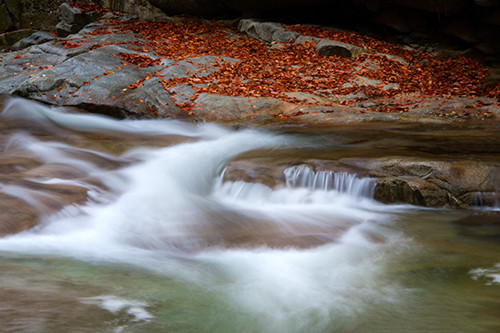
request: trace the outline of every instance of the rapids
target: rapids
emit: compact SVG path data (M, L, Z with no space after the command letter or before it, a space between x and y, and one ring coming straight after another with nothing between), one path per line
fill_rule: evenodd
M300 162L315 156L319 158L387 153L385 137L359 141L344 132L322 133L248 129L236 130L212 124L193 124L168 120L117 120L93 114L77 113L61 108L52 108L22 99L6 99L1 116L0 159L0 271L0 332L406 332L429 331L493 332L500 330L499 231L483 236L455 225L471 212L425 209L402 205L384 205L373 200L374 180L346 172L317 171ZM283 167L283 184L272 187L258 183L224 180L225 165L237 159L271 160ZM376 143L384 147L383 152L374 149ZM418 145L406 137L404 144Z

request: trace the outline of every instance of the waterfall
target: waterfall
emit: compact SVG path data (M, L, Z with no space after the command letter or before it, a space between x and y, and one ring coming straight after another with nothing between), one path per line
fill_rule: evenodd
M286 179L286 186L290 188L306 188L311 191L315 190L334 191L354 197L373 198L375 187L375 183L369 178L360 178L356 175L345 172L336 172L324 170L313 171L308 165L300 165L291 167L285 169L284 172Z

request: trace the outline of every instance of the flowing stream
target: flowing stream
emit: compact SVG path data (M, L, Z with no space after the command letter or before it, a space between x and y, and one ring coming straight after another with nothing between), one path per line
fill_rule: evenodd
M427 209L406 205L385 205L372 200L374 181L349 171L336 173L314 170L302 162L313 159L400 155L441 156L470 159L499 159L500 139L498 128L483 124L438 133L428 126L370 125L319 130L303 128L234 129L211 124L194 124L165 120L119 120L50 107L21 99L3 98L0 122L0 273L0 332L500 332L500 228L495 207L479 207L476 211ZM226 165L235 160L281 169L281 182L273 187L261 182L252 183L225 178ZM497 223L473 225L462 223L471 219L497 219Z

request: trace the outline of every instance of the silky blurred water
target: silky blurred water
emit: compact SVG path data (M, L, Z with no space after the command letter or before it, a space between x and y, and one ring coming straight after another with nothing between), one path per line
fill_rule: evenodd
M466 223L472 219L497 219L495 209L484 207L479 211L433 210L404 205L385 205L372 200L374 181L354 173L313 170L304 161L359 156L411 155L434 156L429 146L439 143L441 155L450 158L494 159L498 150L499 134L491 131L490 142L460 154L456 144L484 140L484 130L473 129L444 132L438 137L422 128L408 129L380 127L332 129L328 131L281 129L233 129L212 124L194 124L163 120L118 120L49 107L20 99L4 99L0 123L0 279L0 332L448 332L496 332L500 330L500 230L498 222L485 225ZM244 161L282 170L281 181L276 186L224 179L226 166L232 161Z

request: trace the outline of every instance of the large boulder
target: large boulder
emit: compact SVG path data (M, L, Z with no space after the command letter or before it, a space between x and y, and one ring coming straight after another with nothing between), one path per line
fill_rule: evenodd
M285 29L279 24L271 22L260 22L250 19L242 19L239 23L238 27L240 31L246 33L250 37L254 38L260 41L267 43L272 43L274 40L273 35Z
M63 21L67 21L67 13L71 16L77 16L69 21L76 21L73 23L66 22L66 28L71 33L77 32L85 23L80 20L84 15L80 12L67 8L61 13L59 8L61 4L65 2L64 0L0 0L0 33L7 31L24 28L29 28L34 30L49 31L53 31L59 22L60 14L63 15ZM165 13L155 7L147 0L81 0L78 2L91 3L101 5L115 11L132 15L144 21L151 21L165 19ZM67 27L70 24L78 24L78 19L80 23L77 28Z

